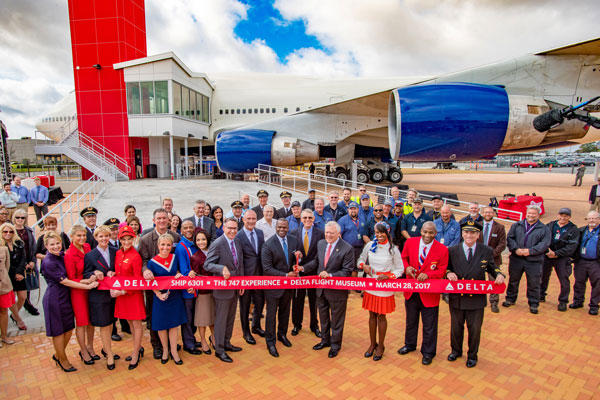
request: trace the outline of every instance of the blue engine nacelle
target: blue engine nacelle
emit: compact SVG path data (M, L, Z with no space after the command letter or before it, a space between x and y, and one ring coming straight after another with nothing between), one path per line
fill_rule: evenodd
M279 166L290 166L319 160L319 146L296 138L277 135L275 131L244 129L219 132L215 142L215 153L218 165L221 170L228 173L236 173L251 172L260 164Z
M390 96L388 115L388 129L390 153L392 158L407 161L434 161L438 162L482 159L496 155L500 149L506 135L509 118L509 100L505 89L501 87L466 83L438 83L411 86L393 90Z

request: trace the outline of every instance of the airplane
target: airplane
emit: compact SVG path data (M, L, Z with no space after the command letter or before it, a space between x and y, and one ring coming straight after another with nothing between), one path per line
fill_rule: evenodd
M210 140L214 143L218 166L223 172L234 173L251 171L259 165L290 166L335 157L334 175L346 179L349 175L348 165L357 159L368 160L427 162L449 162L488 159L500 154L537 151L592 142L600 140L600 130L580 120L569 120L541 132L533 127L534 118L553 110L576 104L600 94L600 37L585 41L459 72L436 76L389 78L328 79L279 74L241 73L206 73L214 86L210 107L211 111ZM73 91L64 99L38 121L36 128L50 137L65 121L55 121L62 116L68 118L76 114L74 96ZM387 178L397 182L399 169L390 167ZM591 112L600 111L600 106L589 104L583 110ZM370 177L364 173L358 180L363 182Z

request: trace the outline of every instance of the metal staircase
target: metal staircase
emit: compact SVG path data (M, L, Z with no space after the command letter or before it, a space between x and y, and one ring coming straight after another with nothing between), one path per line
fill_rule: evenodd
M91 138L79 131L76 120L64 125L59 133L55 138L60 140L57 144L45 145L39 145L35 147L36 154L63 154L67 156L95 175L104 180L110 182L129 179L128 175L131 170L125 159L119 156Z
M7 140L8 134L6 128L2 121L0 121L0 178L2 182L9 182L12 178L10 162L10 157Z

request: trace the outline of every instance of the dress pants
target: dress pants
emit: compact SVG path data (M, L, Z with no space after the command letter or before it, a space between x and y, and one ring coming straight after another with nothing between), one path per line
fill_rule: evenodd
M48 214L48 208L47 204L45 204L41 207L35 204L33 204L33 208L36 216L36 220L40 220L44 215ZM40 228L43 229L44 225L43 221L40 224Z
M550 279L553 268L554 268L560 283L560 293L558 299L559 303L568 303L570 291L570 276L572 272L572 265L569 263L570 257L551 258L545 257L542 271L541 284L540 290L542 299L546 297Z
M406 318L405 339L405 345L411 349L416 349L417 345L419 322L419 317L421 318L423 326L423 337L421 347L422 356L435 357L437 346L438 324L439 306L431 307L425 307L422 302L420 295L414 292L409 299L405 301Z
M340 300L329 301L324 292L317 298L317 302L319 313L319 318L321 325L322 342L331 345L331 349L339 351L341 347L347 306L347 298Z
M524 272L527 280L527 296L529 307L538 307L539 305L542 268L543 262L531 262L524 260L514 258L510 258L509 265L509 280L506 293L506 300L515 303L518 296L519 284Z
M596 211L600 212L600 196L597 196L592 204L590 204L589 212L590 211Z
M589 305L590 309L598 309L600 300L600 262L597 260L592 260L580 259L575 263L574 272L575 279L574 288L574 294L573 303L583 305L585 298L586 285L588 278L592 287L591 292L591 296Z
M232 299L221 299L215 298L215 321L214 328L215 350L216 354L223 354L225 351L225 346L231 344L231 340L238 300L238 295L236 294Z
M468 333L468 359L477 360L477 355L479 347L484 313L484 308L473 310L463 310L450 306L451 326L451 344L452 352L462 355L464 332L464 326L466 321Z
M162 349L162 345L159 337L157 331L151 330L152 322L152 309L154 294L152 290L146 290L145 292L147 323L147 327L150 332L150 339L153 350Z
M490 305L494 305L492 304L498 305L499 303L499 294L495 293L491 293L493 294L489 294L489 299ZM495 279L489 272L488 275L488 279L492 281L495 281Z
M249 322L249 312L251 301L254 305L252 320L252 328L260 328L260 323L261 317L264 307L264 290L255 289L249 290L247 288L242 296L239 297L240 307L240 321L243 335L251 334Z
M583 175L576 174L575 184L572 186L581 186L582 184Z
M181 332L183 343L184 348L190 349L194 349L196 342L194 334L196 328L194 324L195 309L196 297L192 298L183 298L184 304L186 311L187 318L187 322L181 325Z
M318 328L317 311L317 307L316 288L302 288L293 290L292 309L292 323L294 327L301 327L302 325L304 312L305 300L306 295L308 294L310 317L310 329L314 331Z
M277 335L287 336L289 322L292 293L292 289L286 289L280 297L276 297L268 293L265 293L266 310L265 333L266 345L271 346L276 344ZM277 326L277 333L276 330L276 324Z

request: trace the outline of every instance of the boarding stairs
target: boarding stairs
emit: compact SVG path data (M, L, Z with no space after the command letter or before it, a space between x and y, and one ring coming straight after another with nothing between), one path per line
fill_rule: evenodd
M112 182L129 179L128 175L131 170L125 159L119 156L82 132L78 130L76 120L63 126L57 138L59 140L57 144L52 144L36 145L35 150L36 154L64 154L98 177L108 182Z

